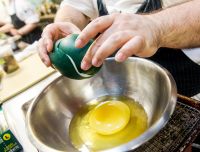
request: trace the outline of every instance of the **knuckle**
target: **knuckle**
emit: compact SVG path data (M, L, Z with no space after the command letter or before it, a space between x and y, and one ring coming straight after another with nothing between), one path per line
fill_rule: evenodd
M130 26L130 22L126 20L127 21L123 21L122 24L120 24L123 28L128 26L129 24Z
M123 21L128 22L130 19L130 14L126 13L120 13L119 15L118 13L117 20L121 22L121 21L125 22Z
M109 16L116 18L114 17L118 17L122 14L118 12L114 12L116 13L113 13Z
M54 23L50 23L52 24L48 24L44 29L45 30L53 28L51 27L54 26Z
M107 53L109 53L102 50L101 50L97 52L94 57L95 58L100 61L105 60L103 59L107 57Z
M145 46L145 42L146 44L145 39L145 38L141 36L136 36L135 38L137 41L139 48L143 49Z
M90 48L85 55L84 58L85 60L90 61L93 55L92 50Z
M91 63L91 56L88 54L86 54L83 59L83 61L88 62L86 63Z
M101 42L100 42L97 40L93 42L93 48L97 49L102 45Z
M50 33L54 28L53 29L54 26L52 22L51 24L49 24L43 29L42 36L43 37L48 33Z
M96 18L93 23L94 28L100 28L101 26L102 21L102 17L98 17L100 18Z
M84 58L87 60L90 60L92 56L92 52L90 51L88 51L85 56Z
M38 47L39 45L39 49L43 48L45 44L45 39L44 38L40 38L39 43Z
M115 43L119 43L121 41L122 37L122 35L118 33L117 33L112 36L111 37L111 38L114 44Z

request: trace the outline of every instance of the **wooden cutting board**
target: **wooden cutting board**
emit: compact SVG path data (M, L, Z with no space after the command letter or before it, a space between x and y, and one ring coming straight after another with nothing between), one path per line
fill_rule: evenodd
M52 68L47 68L42 62L39 57L37 53L30 56L19 63L20 69L10 74L5 75L2 83L3 87L0 91L0 104L11 98L27 89L28 88L32 86L38 82L42 80L54 72L56 71Z

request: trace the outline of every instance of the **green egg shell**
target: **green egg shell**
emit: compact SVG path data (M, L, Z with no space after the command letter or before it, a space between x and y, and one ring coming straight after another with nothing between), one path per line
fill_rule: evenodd
M85 71L80 68L81 62L86 52L90 46L93 42L93 40L90 40L87 45L82 48L76 48L75 45L75 41L78 36L78 34L72 34L68 36L57 41L54 46L53 52L49 54L50 58L51 61L54 67L63 75L72 79L84 79L92 77L95 74L100 70L100 67L96 67L92 66L89 70Z

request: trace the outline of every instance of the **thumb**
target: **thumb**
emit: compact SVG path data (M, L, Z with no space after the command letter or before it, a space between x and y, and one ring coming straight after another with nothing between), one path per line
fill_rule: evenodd
M46 48L48 52L51 52L53 48L53 41L51 39L47 39L46 42Z

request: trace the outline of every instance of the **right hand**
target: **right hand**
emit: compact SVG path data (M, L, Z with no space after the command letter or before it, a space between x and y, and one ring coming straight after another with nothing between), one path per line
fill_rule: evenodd
M46 66L51 66L51 62L49 58L48 53L52 51L54 42L59 39L65 37L70 34L75 33L80 33L80 29L76 26L73 24L69 22L56 22L58 23L53 23L46 26L43 31L41 38L39 41L39 55L41 59Z

